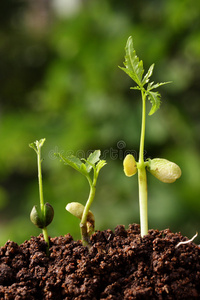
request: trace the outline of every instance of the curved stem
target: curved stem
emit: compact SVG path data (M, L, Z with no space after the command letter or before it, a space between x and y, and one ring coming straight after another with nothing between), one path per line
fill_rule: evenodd
M89 236L87 230L87 221L88 215L92 202L93 202L96 190L96 183L98 175L97 175L95 171L93 182L91 181L90 177L87 177L88 180L90 185L90 191L89 196L87 201L83 212L82 217L80 224L81 234L82 238L82 242L84 246L89 246L90 242L89 240Z
M144 146L145 130L146 110L146 95L144 91L141 91L142 97L142 125L141 129L140 146L139 159L139 163L137 164L138 170L138 175L139 195L140 216L141 237L148 234L148 218L147 197L147 183L146 170L144 160Z

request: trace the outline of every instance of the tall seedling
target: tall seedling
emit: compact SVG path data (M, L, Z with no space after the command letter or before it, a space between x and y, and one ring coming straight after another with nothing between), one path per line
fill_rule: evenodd
M151 103L152 107L149 113L150 116L154 114L159 108L161 103L160 98L161 97L158 91L155 91L157 88L170 82L164 82L155 84L154 81L150 82L150 78L152 75L154 67L154 64L151 65L148 71L145 76L143 76L144 72L142 60L139 60L134 49L132 37L129 37L126 44L125 53L126 51L124 66L126 67L120 67L134 82L136 86L130 88L141 92L142 108L142 115L141 134L140 139L139 160L140 161L136 162L134 157L130 154L127 155L124 160L124 171L127 176L132 176L138 172L139 196L140 212L140 216L141 236L148 235L148 224L147 201L147 182L146 169L157 178L163 182L171 183L181 176L181 171L178 165L165 159L155 158L157 159L148 159L144 162L144 148L145 132L146 110L146 100L148 99Z

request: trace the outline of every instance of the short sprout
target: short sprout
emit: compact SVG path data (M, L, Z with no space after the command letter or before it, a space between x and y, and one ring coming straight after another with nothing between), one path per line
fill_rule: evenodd
M72 156L65 157L60 153L54 154L59 157L64 163L64 164L69 165L87 178L90 188L89 196L85 206L83 206L79 203L73 202L67 205L67 210L74 215L80 219L81 219L80 226L81 234L82 238L82 242L84 246L90 247L90 236L94 230L94 216L90 211L90 207L94 199L96 191L96 185L98 176L100 171L106 164L106 160L100 160L100 154L101 154L100 150L96 150L91 153L87 159L82 158L82 159L76 158L78 157ZM93 170L93 176L91 176L91 170Z

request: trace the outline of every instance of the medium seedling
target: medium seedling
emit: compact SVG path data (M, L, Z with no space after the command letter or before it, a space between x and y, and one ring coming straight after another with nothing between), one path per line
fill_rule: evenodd
M60 153L54 154L61 159L65 164L70 166L79 172L86 177L89 183L90 189L89 196L85 206L77 202L73 202L68 204L66 208L69 212L81 220L80 224L80 228L81 232L82 242L84 246L90 247L90 236L94 231L95 221L94 216L90 210L90 208L95 196L97 179L100 171L106 164L106 160L100 160L100 156L101 154L100 150L96 150L92 153L91 153L87 159L80 159L75 156L71 156L65 157ZM93 168L93 178L91 175L91 171Z
M41 149L45 141L45 139L40 139L42 140L37 140L33 143L29 144L30 148L34 149L37 155L38 175L39 190L40 204L40 208L36 205L32 208L30 216L30 218L33 224L42 229L43 234L45 242L47 243L47 256L49 253L49 239L47 231L47 226L52 222L54 215L54 211L52 206L48 203L44 203L43 190L42 177L41 162L42 164L41 153Z
M146 110L146 98L150 101L152 106L149 115L152 115L159 109L161 101L160 100L161 96L155 89L170 82L166 82L154 84L154 82L149 82L151 76L154 68L154 64L151 65L148 71L144 77L143 75L144 71L143 67L143 63L137 56L133 46L133 42L132 37L129 37L125 48L125 53L126 51L124 66L126 67L120 67L136 84L136 86L130 88L141 92L142 104L142 115L141 134L140 139L139 160L140 161L136 162L134 157L130 154L127 155L124 160L124 171L126 175L130 177L138 172L139 195L140 213L140 219L141 235L142 237L148 234L148 224L147 201L147 182L146 169L157 178L162 182L171 183L173 182L181 176L181 170L178 165L165 159L158 158L152 159L148 159L144 162L144 146L145 132Z

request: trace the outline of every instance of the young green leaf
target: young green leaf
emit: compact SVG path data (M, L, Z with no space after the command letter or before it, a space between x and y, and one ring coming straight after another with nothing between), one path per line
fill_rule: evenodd
M147 91L147 94L148 98L150 101L152 105L151 109L149 113L149 115L152 115L153 114L159 109L161 101L160 102L160 97L161 97L159 93L157 92Z
M121 67L119 68L121 69L133 79L137 85L138 86L132 87L131 88L131 89L140 90L150 101L152 105L152 107L149 113L149 116L153 114L159 109L160 105L160 96L159 92L155 91L156 92L152 92L152 90L157 88L161 86L162 85L167 84L170 82L165 82L154 84L154 82L149 82L151 76L152 76L154 68L154 64L152 64L144 77L142 78L144 72L142 59L140 61L136 54L136 51L134 50L132 37L129 37L125 48L125 63L124 61L125 68ZM148 82L148 84L147 88L143 87L147 84Z
M65 157L60 153L56 153L55 155L61 159L64 163L64 164L69 165L73 168L78 171L84 175L86 175L88 173L85 167L85 164L81 162L81 160L75 156L71 155L72 156Z
M44 138L42 139L38 140L40 141L36 140L35 142L29 144L29 147L33 149L36 153L37 155L39 150L40 152L41 147L42 147L46 139Z
M149 69L145 76L144 77L142 81L143 86L144 85L149 82L149 80L153 72L154 66L154 64L152 64Z
M85 164L83 162L80 167L80 171L83 175L87 175L89 173L87 169Z
M149 83L147 87L148 92L149 91L153 89L155 89L163 85L165 85L171 83L171 81L167 81L169 82L163 82L155 84L154 83L154 82Z
M86 164L85 165L88 173L89 173L93 166L100 160L100 156L101 154L100 150L96 150L90 154L86 161Z
M101 169L107 164L105 160L101 160L97 163L96 167L97 175Z
M130 36L127 41L127 43L125 49L126 52L124 66L126 67L120 67L120 69L121 69L126 73L141 87L142 85L142 77L144 72L142 59L141 61L140 61L136 54L136 51L134 50L132 37Z
M161 103L160 99L161 97L160 93L156 91L157 92L153 92L152 90L157 88L163 85L170 83L171 82L165 82L154 84L154 82L152 82L148 84L146 92L147 96L148 96L148 100L151 102L152 106L151 111L150 109L149 115L151 115L155 113L159 108Z
M35 145L35 143L30 143L29 146L31 148L37 153L38 153L37 149Z

